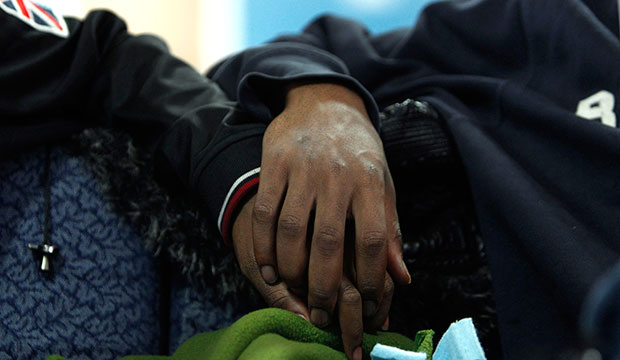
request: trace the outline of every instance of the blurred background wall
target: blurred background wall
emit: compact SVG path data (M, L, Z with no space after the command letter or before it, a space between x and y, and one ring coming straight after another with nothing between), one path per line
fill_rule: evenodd
M89 10L101 8L111 9L127 21L131 33L155 33L167 42L173 53L203 71L222 57L246 47L260 44L282 33L299 31L313 18L325 12L354 18L366 24L374 33L401 26L412 25L422 9L431 0L226 0L155 0L143 1L121 0L41 0L41 2L50 4L61 13L71 16L84 17Z

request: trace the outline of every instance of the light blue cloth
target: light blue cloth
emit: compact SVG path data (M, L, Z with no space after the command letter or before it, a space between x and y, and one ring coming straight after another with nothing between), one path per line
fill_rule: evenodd
M415 352L407 351L394 347L380 344L376 344L373 348L370 355L372 360L426 360L427 356L426 353L420 352Z
M432 357L433 360L487 360L478 338L475 327L471 318L465 318L450 325L448 329L441 338ZM370 355L372 360L426 360L427 357L425 353L420 353L407 351L397 348L380 344L376 344Z
M433 355L433 360L486 360L484 352L479 342L474 325L471 318L466 318L452 324L441 338Z

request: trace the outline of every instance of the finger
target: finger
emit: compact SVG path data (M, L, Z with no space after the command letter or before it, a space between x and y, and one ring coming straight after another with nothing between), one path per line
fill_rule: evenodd
M274 285L270 285L265 282L260 274L260 270L254 255L253 244L251 236L252 214L254 199L251 199L242 209L237 218L234 224L233 231L233 242L235 254L243 274L247 277L269 306L281 308L295 313L309 320L309 312L303 301L292 293L286 286L286 284L281 282Z
M386 331L389 324L388 318L392 300L394 292L394 284L389 274L386 271L384 278L384 289L383 296L379 305L376 313L367 323L367 327L368 331L374 332L380 329Z
M275 307L290 311L302 317L307 320L309 320L309 312L303 301L289 290L284 282L280 282L274 285L270 285L266 283L260 277L254 277L254 281L251 282L259 292L269 307Z
M382 181L378 181L366 187L364 191L360 191L353 200L352 211L355 222L355 231L356 235L355 248L356 272L357 272L356 283L363 300L363 315L368 318L373 317L381 300L384 284L384 275L387 263L387 246L386 239L387 235L385 213L384 187Z
M260 181L256 198L253 208L252 221L253 251L263 279L267 284L275 284L279 278L276 269L275 229L279 211L279 207L286 185L286 177L285 173L281 171L277 171L278 167L267 167L261 170Z
M285 283L281 282L274 285L270 285L263 281L258 270L258 266L247 272L244 272L252 284L261 295L269 307L275 307L290 311L302 317L307 320L309 320L309 312L303 301L288 289Z
M312 209L314 201L314 195L308 190L307 177L290 179L288 187L286 197L282 206L278 222L276 246L277 264L277 270L281 279L285 281L290 288L301 289L306 288L306 271L308 262L307 239L307 229L310 213Z
M349 359L361 359L361 349L363 337L362 302L360 294L355 287L347 277L343 275L339 291L338 308L339 323L342 333L341 335L345 352Z
M387 231L387 251L388 255L387 264L387 268L392 278L397 284L404 285L411 283L411 277L403 260L402 253L402 235L399 223L396 206L396 197L393 182L389 171L386 176L386 194L385 211Z
M317 197L315 221L311 245L308 272L308 304L310 308L311 320L316 326L323 327L329 324L329 320L336 303L342 275L344 240L344 233L347 205L341 194L328 194Z

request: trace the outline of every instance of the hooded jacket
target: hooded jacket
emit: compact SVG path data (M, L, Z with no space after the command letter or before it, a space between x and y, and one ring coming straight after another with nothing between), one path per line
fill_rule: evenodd
M620 45L617 1L544 0L466 0L437 2L424 10L415 26L375 35L353 21L332 16L320 17L299 34L280 37L270 44L248 50L221 63L209 73L240 106L266 123L281 111L284 87L295 81L334 82L349 86L365 98L369 114L377 122L377 109L408 97L426 101L438 111L455 142L466 171L490 265L496 299L500 332L506 359L535 359L564 358L585 344L579 330L579 315L598 281L620 258L620 167L614 165L620 157L620 133L617 127L618 110L614 98L620 94Z
M110 127L124 129L139 143L152 153L154 169L160 180L189 191L200 199L208 209L213 223L219 218L224 200L232 187L238 187L243 174L260 166L260 147L265 124L253 121L227 97L217 84L169 53L168 48L159 38L147 35L135 36L128 33L124 22L114 14L104 11L91 12L83 21L58 15L53 9L27 2L5 1L0 3L0 115L0 159L43 145L62 141L88 127Z

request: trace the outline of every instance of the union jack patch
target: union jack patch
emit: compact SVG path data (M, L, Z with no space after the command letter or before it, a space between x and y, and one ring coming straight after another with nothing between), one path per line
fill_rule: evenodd
M65 38L69 36L69 30L63 17L58 14L48 6L31 0L0 0L0 8L9 14L18 18L39 31L47 32Z

